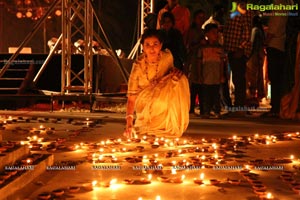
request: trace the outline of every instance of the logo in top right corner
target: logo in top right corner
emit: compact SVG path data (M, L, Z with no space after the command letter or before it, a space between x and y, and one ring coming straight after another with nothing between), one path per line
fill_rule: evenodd
M233 18L244 14L248 11L246 10L258 11L264 16L298 16L298 11L299 13L298 7L298 3L294 4L272 4L274 3L268 4L255 4L251 3L243 4L235 2L232 2L232 8L230 11L230 18Z

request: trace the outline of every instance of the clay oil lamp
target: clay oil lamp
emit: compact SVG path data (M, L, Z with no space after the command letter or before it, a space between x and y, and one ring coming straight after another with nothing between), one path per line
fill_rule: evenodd
M200 176L199 180L198 178L194 178L194 182L195 184L199 184L199 185L203 184L203 182L205 174L203 173L201 173Z

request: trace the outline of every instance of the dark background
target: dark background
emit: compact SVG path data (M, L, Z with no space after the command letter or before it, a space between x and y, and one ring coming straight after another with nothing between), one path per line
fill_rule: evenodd
M138 0L94 0L93 3L96 11L100 19L103 28L107 34L109 39L111 42L114 49L122 49L128 55L136 42L136 34L138 27L137 23L138 11ZM15 12L7 6L12 4L13 0L0 0L0 53L8 53L8 47L18 46L32 29L34 25L37 21L27 18L18 19ZM58 37L61 32L61 18L56 16L53 14L51 18L46 20L46 23L42 26L31 40L27 46L32 47L32 53L48 53L47 41L52 37ZM206 11L208 16L211 14L213 5L222 3L227 8L229 0L180 0L181 4L189 8L192 14L194 11L200 8ZM155 11L156 13L166 4L166 0L155 0ZM46 31L46 38L43 37L43 31ZM99 32L99 28L95 27L93 28Z

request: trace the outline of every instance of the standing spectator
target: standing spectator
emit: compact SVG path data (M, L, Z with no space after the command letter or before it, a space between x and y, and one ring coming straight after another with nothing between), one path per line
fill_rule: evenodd
M201 89L200 73L198 73L196 62L195 62L197 54L197 51L201 45L202 45L206 44L204 32L202 28L202 24L204 23L206 16L204 11L202 10L198 10L194 13L193 20L193 21L189 30L188 31L186 40L187 48L187 61L185 65L185 73L188 75L190 82L191 102L190 113L194 113L195 110L196 100L197 95L200 109L200 115L202 110L203 113L202 101L201 94L202 94Z
M197 50L201 45L206 44L204 32L202 26L205 21L206 17L206 15L204 11L200 9L200 10L195 11L194 15L193 16L193 20L191 25L189 29L185 38L185 42L188 56L187 65L191 64L191 61L193 57L194 57Z
M252 26L252 12L245 10L245 14L242 14L228 19L224 27L224 48L228 53L228 57L230 68L232 72L232 79L234 86L234 98L235 96L234 106L244 108L246 96L246 64L247 60L251 53L251 44L250 39L251 33L250 33ZM238 3L242 4L242 0L239 0Z
M210 23L217 24L218 26L219 31L218 35L219 39L219 44L223 45L224 41L223 40L223 34L224 16L224 12L225 14L224 7L221 5L215 5L213 9L213 13L210 17L210 18L205 21L202 26L202 29L204 29L206 25Z
M224 7L221 5L215 5L213 9L213 13L208 20L206 20L202 26L203 30L204 29L206 25L210 23L217 24L218 26L218 41L220 45L223 45L224 43L223 29L224 23L224 12L225 14ZM228 63L227 58L226 61L224 63L224 75L225 79L224 81L221 85L220 91L221 99L221 105L225 107L231 107L232 105L231 96L230 98L229 84L230 76Z
M251 37L252 51L251 55L247 64L247 70L246 74L247 84L249 92L249 103L251 103L251 105L259 106L259 101L265 96L264 87L263 71L264 57L265 55L264 50L264 46L265 36L261 19L258 15L253 18L253 27L251 33Z
M284 72L283 75L286 76L284 80L283 87L284 85L282 100L281 98L280 117L284 119L296 119L300 120L300 15L296 16L290 16L288 17L286 33L286 60L284 68Z
M168 0L168 4L163 8L159 11L157 19L157 29L160 29L161 27L160 20L161 22L162 14L166 12L170 12L174 15L175 19L175 28L179 30L183 36L185 36L189 28L190 22L190 14L189 10L185 7L181 6L178 2L178 0Z
M224 80L223 70L224 64L224 51L222 47L218 42L218 26L215 24L207 24L205 27L205 35L207 39L207 45L205 45L198 50L197 57L197 62L200 75L203 85L202 84L203 90L202 88L203 96L202 94L203 100L203 118L210 118L210 112L214 111L216 119L220 117L220 95L219 91L220 89L220 85Z
M211 16L203 23L202 28L204 29L207 24L212 23L219 25L223 25L224 23L224 12L225 14L224 7L221 5L215 5L213 8L213 12Z
M174 66L181 70L183 70L183 66L185 61L186 56L186 52L182 35L178 29L174 28L175 20L173 14L169 12L166 12L162 14L162 15L160 23L161 25L161 31L164 38L163 47L163 49L169 49L172 53L174 60Z
M286 31L286 25L288 17L287 16L274 16L270 17L269 21L267 34L266 41L267 47L268 77L271 83L271 108L270 112L261 116L274 117L279 117L280 108L281 94L282 77L284 62L285 51ZM286 4L289 2L286 0L275 0L273 4Z

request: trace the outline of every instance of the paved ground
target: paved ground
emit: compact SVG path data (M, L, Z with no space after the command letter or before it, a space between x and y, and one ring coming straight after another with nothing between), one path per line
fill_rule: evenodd
M264 166L270 166L274 168L267 171L252 168L252 172L265 188L265 194L272 193L273 199L288 200L299 199L299 195L292 190L300 182L299 167L300 150L299 149L300 141L296 133L300 131L300 123L295 121L266 118L260 118L258 113L251 116L230 116L225 119L201 119L194 115L190 115L190 124L186 132L180 140L181 144L174 147L170 144L157 148L152 148L148 141L137 143L124 141L120 144L113 146L109 145L103 147L105 152L118 158L118 163L102 163L109 166L116 165L121 166L121 170L90 170L94 165L88 161L88 155L92 153L99 153L102 141L106 141L111 138L121 138L124 127L124 114L106 113L72 112L43 112L21 111L0 111L0 115L17 119L11 124L6 124L6 130L2 131L4 140L26 140L27 135L16 131L17 127L23 129L37 128L41 125L55 130L53 135L42 134L49 142L54 141L58 138L68 138L64 145L69 146L85 144L80 150L72 151L57 151L53 152L56 162L71 161L77 162L76 170L70 171L47 171L33 182L11 197L12 200L23 199L37 199L38 195L44 192L50 193L54 190L61 189L65 191L65 195L51 199L78 199L82 200L97 199L114 199L145 200L201 199L205 200L216 199L228 200L233 199L257 200L263 198L257 190L254 191L253 186L240 172L240 168L234 169L228 168L243 166L258 159L265 161ZM124 160L138 155L147 157L145 162L149 162L149 158L154 158L165 166L169 166L172 161L179 163L184 160L191 162L192 157L206 155L209 159L202 163L215 168L177 170L177 174L171 174L171 167L166 167L162 174L153 174L151 184L141 185L140 180L145 180L148 175L132 169L140 163L129 163ZM218 159L219 164L215 163L213 159L216 155L216 151L212 150L215 142L220 150L218 154L222 157L221 144L222 139L230 138L225 144L232 142L237 145L235 150L225 148L226 157ZM281 178L283 173L282 169L292 172L291 178L295 186ZM170 181L180 179L182 175L186 176L183 182L178 184L161 182L161 177L167 177ZM168 152L186 151L188 149L194 149L194 152L184 152L170 158L165 158ZM204 183L200 186L193 182L201 173L205 173ZM95 180L99 181L91 191L87 191L86 186ZM68 188L72 186L80 186L80 191L76 193L71 193ZM290 158L290 154L295 156L292 163L280 163L283 159ZM100 122L95 126L91 127L85 126L88 121ZM250 144L242 145L237 142L245 142L243 135L251 140ZM117 183L105 188L104 183L109 183L113 179L117 179ZM220 184L215 186L210 183L211 178L219 180ZM124 184L125 179L136 180L134 184ZM126 152L112 152L114 148L118 149L127 148ZM89 149L88 145L97 143L97 149ZM145 148L143 152L136 151L137 145ZM202 152L195 151L197 147L209 150ZM227 179L240 181L238 186ZM271 136L279 137L272 143ZM216 166L223 166L222 170L217 170ZM30 119L30 122L25 122L24 119ZM290 141L288 133L292 134ZM237 139L232 139L234 134ZM74 137L74 133L80 133ZM201 140L205 137L205 143ZM202 141L197 145L196 141ZM48 153L44 149L42 153ZM275 160L279 162L269 162Z

